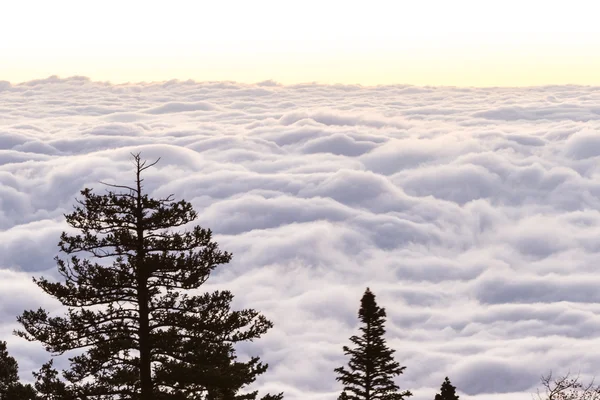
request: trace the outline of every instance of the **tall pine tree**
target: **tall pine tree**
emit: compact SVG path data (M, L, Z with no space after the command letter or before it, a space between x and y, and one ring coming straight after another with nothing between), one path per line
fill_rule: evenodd
M183 200L176 202L171 197L153 200L143 190L141 174L159 161L148 164L134 153L135 181L133 186L110 185L106 194L98 195L86 188L73 212L65 216L69 226L81 232L77 234L62 233L59 244L60 250L71 257L66 260L56 257L59 272L65 282L52 282L42 277L33 281L43 290L60 301L68 309L65 317L52 317L43 309L26 311L17 319L25 328L14 333L29 340L42 342L48 351L57 356L67 351L78 350L83 354L70 358L70 369L62 372L71 395L89 400L199 400L207 398L255 399L258 392L242 395L237 392L268 368L255 357L246 362L237 362L233 344L258 338L272 327L272 323L252 308L233 312L230 307L233 296L228 290L196 295L189 292L201 287L216 267L231 261L231 255L220 250L212 238L211 230L197 226L180 233L172 230L192 222L198 217L190 203ZM50 370L45 371L51 384L46 387L58 387ZM79 257L80 252L103 263ZM282 399L280 395L266 395L265 399Z
M36 396L35 391L31 385L27 384L23 384L19 381L18 370L18 364L15 358L9 355L7 348L7 343L4 341L0 341L0 400L35 400Z
M459 396L457 395L456 394L456 387L451 384L451 383L447 376L441 386L440 393L436 395L434 400L459 400Z
M361 306L359 310L359 320L364 324L360 328L362 336L352 336L349 340L356 345L355 349L343 346L344 354L351 356L348 365L349 369L342 367L333 370L339 375L335 380L343 382L344 388L339 398L341 400L401 400L412 395L411 391L398 392L399 388L394 382L393 378L403 373L406 367L393 360L394 350L387 348L384 337L385 331L384 326L386 314L385 309L378 306L375 300L375 295L367 288L361 300Z

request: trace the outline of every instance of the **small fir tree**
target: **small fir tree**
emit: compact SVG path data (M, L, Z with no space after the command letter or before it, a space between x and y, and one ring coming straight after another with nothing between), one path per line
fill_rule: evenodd
M334 370L339 376L335 379L342 382L344 386L343 391L339 397L340 400L399 400L412 396L410 391L399 392L399 388L394 382L393 378L403 373L406 367L393 360L394 350L388 348L384 338L385 331L384 326L386 314L384 308L379 307L376 303L374 294L367 288L361 300L361 306L359 312L359 320L364 324L360 328L362 336L353 336L349 339L357 346L352 349L346 346L343 347L344 354L351 356L348 365L349 369L340 366Z
M436 395L434 400L459 400L459 397L456 393L456 387L452 385L448 377L447 376L441 386L440 393Z

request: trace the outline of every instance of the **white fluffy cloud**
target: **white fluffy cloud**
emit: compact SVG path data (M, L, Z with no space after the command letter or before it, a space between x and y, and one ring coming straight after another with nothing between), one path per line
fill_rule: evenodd
M286 391L286 399L335 399L340 390L333 369L347 362L341 348L356 331L359 299L368 285L388 312L388 340L406 371L397 382L415 393L414 400L431 399L446 375L458 386L462 399L529 399L543 373L581 371L583 378L598 374L598 358L588 350L599 346L600 313L596 265L600 251L600 88L561 86L520 89L484 89L389 86L378 87L305 85L283 86L271 81L251 86L227 82L202 83L173 81L157 84L112 85L77 77L68 79L51 78L15 85L0 81L0 332L19 361L24 379L48 357L41 347L10 335L20 312L41 305L59 313L60 307L30 282L31 275L54 274L59 233L66 228L63 215L70 210L82 187L104 190L98 181L126 183L133 178L129 152L141 151L144 158L162 160L146 177L147 190L158 197L172 193L191 202L199 213L198 223L213 230L221 247L234 255L232 263L219 269L207 284L207 289L227 287L236 295L235 306L259 308L276 326L262 340L240 346L240 356L260 354L272 367L255 385L259 390Z

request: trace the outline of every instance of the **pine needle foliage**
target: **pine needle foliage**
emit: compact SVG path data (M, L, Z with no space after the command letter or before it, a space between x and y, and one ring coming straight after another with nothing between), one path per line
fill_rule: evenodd
M34 388L28 384L23 384L19 381L18 370L18 364L15 358L8 353L7 344L5 341L0 341L0 400L36 400L36 394Z
M53 360L51 360L44 364L38 372L34 372L33 374L36 379L34 386L38 396L38 400L79 400L72 391L71 392L65 382L59 379L59 373L53 366Z

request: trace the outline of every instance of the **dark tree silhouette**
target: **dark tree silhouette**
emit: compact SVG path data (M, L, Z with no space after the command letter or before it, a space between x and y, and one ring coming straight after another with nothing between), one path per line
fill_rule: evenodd
M77 234L62 232L59 244L60 250L71 257L66 261L56 256L58 270L65 282L52 282L44 278L34 279L37 285L69 309L64 317L52 317L43 309L26 311L17 319L25 328L14 333L29 340L42 342L50 353L60 355L67 351L78 350L83 354L70 358L70 369L62 372L68 384L67 391L79 398L90 400L118 399L123 400L195 400L227 394L228 399L255 399L258 392L242 395L236 393L268 368L255 357L247 362L237 362L233 343L260 338L273 324L253 309L233 311L229 307L234 296L228 291L217 291L195 296L188 291L200 288L217 266L230 262L231 255L218 249L210 230L196 226L181 233L171 230L191 223L198 217L191 204L183 200L176 202L171 198L153 199L143 192L141 174L159 161L148 164L134 153L135 181L134 187L108 184L107 194L97 195L87 188L80 192L83 197L70 215L64 215L69 226L81 232ZM78 257L78 252L96 258L98 262ZM281 399L279 394L266 399Z
M34 388L28 384L23 384L19 381L18 370L18 364L15 358L9 355L7 348L7 343L4 341L0 341L0 400L36 400L36 394Z
M77 400L74 394L70 392L66 384L58 378L58 372L53 367L53 360L48 361L50 362L45 363L39 371L32 373L36 379L34 386L37 392L39 400Z
M398 392L399 388L394 382L393 378L403 373L405 366L401 366L393 360L394 350L387 348L384 337L385 331L384 326L386 314L384 308L379 307L376 303L374 294L367 288L361 300L361 306L359 312L359 319L363 324L361 328L362 336L353 336L349 339L357 346L351 350L348 346L343 347L344 354L351 356L348 364L349 370L342 367L333 370L339 375L335 380L343 382L344 388L338 399L361 400L401 400L412 395L411 391Z
M595 385L593 380L586 384L581 382L579 374L575 377L569 372L565 375L553 378L552 371L547 375L540 378L545 391L543 395L537 389L537 396L538 400L600 400L600 385Z
M447 376L441 386L440 393L436 395L434 400L459 400L459 396L457 395L456 394L456 387L452 385L448 377Z

